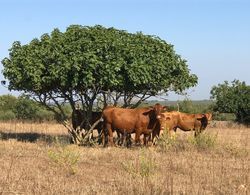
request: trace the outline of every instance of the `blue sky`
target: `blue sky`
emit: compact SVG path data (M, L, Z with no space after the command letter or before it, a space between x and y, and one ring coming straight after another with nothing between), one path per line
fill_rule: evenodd
M0 60L8 56L8 50L14 41L21 41L22 44L28 43L34 38L39 37L44 33L50 33L54 28L58 28L63 32L70 24L91 25L99 24L108 27L113 27L131 32L141 31L145 34L156 35L174 45L175 51L188 61L188 65L191 72L197 75L199 79L198 85L194 88L188 90L188 98L196 100L205 99L209 99L211 87L226 80L230 81L237 79L244 81L249 85L250 83L250 1L246 0L135 0L77 0L0 0L0 5L1 9L0 16ZM172 100L184 99L184 97L170 93L167 99ZM10 93L6 88L0 85L0 95ZM0 80L4 76L0 73ZM4 69L0 64L0 70Z

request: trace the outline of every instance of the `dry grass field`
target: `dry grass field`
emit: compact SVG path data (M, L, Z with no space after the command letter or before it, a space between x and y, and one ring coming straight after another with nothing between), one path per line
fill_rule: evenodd
M104 148L99 146L93 147L80 147L68 144L67 131L63 126L56 124L39 124L10 122L6 123L1 122L0 127L0 194L130 194L221 194L250 194L250 163L249 159L250 145L250 128L233 124L223 123L211 124L198 141L191 134L177 130L177 135L172 140L163 136L155 147L140 147L124 148L120 147Z

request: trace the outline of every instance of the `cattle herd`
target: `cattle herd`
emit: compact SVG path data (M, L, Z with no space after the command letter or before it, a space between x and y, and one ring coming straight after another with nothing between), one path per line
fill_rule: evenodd
M87 125L91 126L94 123L101 118L99 124L95 127L102 138L100 144L101 142L105 145L115 146L114 140L113 133L116 132L118 139L118 145L127 144L129 139L131 144L131 134L135 133L134 141L136 145L139 145L141 141L140 137L143 135L143 141L144 145L148 145L148 141L152 141L154 143L155 138L160 137L160 132L167 131L170 136L172 132L176 132L177 128L178 128L184 131L194 131L194 135L196 136L202 132L207 127L208 123L212 118L212 113L196 114L192 114L184 113L177 111L168 111L166 106L157 103L153 106L142 108L137 108L133 109L129 108L123 108L112 106L108 106L104 108L102 112L92 112L91 120L89 124L84 120L85 116L83 110L79 109L72 113L72 125L74 129L78 129L87 128Z

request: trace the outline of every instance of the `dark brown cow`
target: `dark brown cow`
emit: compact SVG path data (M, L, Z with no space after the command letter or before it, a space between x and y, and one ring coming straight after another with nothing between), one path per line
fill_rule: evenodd
M208 123L208 116L210 120L212 116L211 115L203 114L192 114L182 113L177 111L174 111L170 112L166 112L161 114L157 116L157 118L159 121L161 127L159 128L162 130L167 129L170 135L170 131L172 130L176 131L177 128L179 128L184 131L189 131L194 130L195 132L195 136L196 136L203 131L207 127Z
M103 110L104 127L104 131L107 132L109 138L108 141L110 145L114 145L113 140L113 131L116 130L122 133L123 134L127 134L135 133L135 140L136 144L140 143L140 135L144 133L144 143L146 146L146 136L149 136L153 130L154 131L157 127L159 128L158 122L156 116L160 114L161 112L165 110L165 107L157 103L152 107L142 108L130 109L115 107L108 107Z
M86 112L80 109L78 109L74 111L76 112L72 112L72 125L74 129L79 131L80 131L88 126L87 121L83 121L86 119ZM91 126L92 125L98 120L101 118L102 114L102 112L94 112L93 110L92 115L92 117L89 125ZM101 133L101 132L103 128L103 123L101 120L95 127L95 130L96 128L100 137ZM79 130L78 129L79 126ZM99 141L100 143L100 140Z

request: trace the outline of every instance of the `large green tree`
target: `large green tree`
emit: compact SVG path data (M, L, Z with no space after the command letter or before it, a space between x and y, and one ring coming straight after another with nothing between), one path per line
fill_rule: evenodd
M245 123L250 123L250 86L245 83L246 82L240 82L239 80L235 80L231 82L231 84L227 81L226 81L222 84L217 85L219 86L214 86L211 91L211 98L217 101L214 107L215 111L217 111L225 113L234 113L238 122Z
M191 74L185 60L175 53L173 46L156 36L146 35L142 33L131 33L113 28L108 28L98 25L93 27L76 25L70 25L64 33L55 28L50 34L44 34L39 38L33 39L30 43L22 45L19 41L14 42L8 56L1 61L4 67L3 74L9 81L9 90L15 90L22 91L30 95L36 100L45 105L50 110L56 113L61 121L65 121L66 115L62 108L62 104L69 103L74 111L76 108L76 103L81 103L82 110L86 111L86 118L90 119L93 106L96 100L102 101L102 105L120 103L125 107L134 107L149 97L161 94L166 94L169 90L180 92L195 85L197 81L196 75ZM75 132L69 129L69 131L73 136Z

